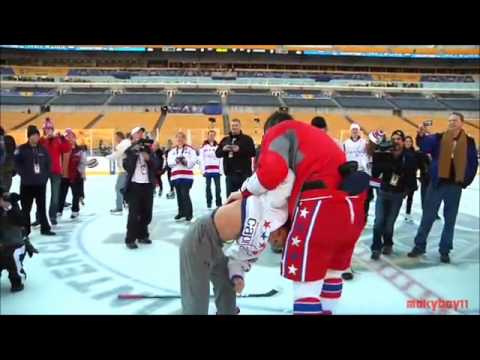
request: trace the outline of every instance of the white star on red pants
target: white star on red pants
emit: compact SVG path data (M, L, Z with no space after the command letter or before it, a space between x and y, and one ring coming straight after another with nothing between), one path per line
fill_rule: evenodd
M288 267L289 274L290 274L296 275L296 273L298 269L293 265L293 264Z
M300 212L300 216L306 218L308 213L310 212L305 208L303 208Z

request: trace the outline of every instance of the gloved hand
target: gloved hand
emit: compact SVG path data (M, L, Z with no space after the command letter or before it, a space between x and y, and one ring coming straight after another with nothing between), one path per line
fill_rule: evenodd
M26 251L30 258L34 255L32 254L38 254L39 252L31 243L29 239L25 239L25 243Z

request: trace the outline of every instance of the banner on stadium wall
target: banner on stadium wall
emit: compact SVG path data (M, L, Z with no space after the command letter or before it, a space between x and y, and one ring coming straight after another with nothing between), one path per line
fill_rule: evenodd
M222 104L211 104L199 106L200 105L176 105L168 106L168 112L173 113L186 113L193 114L216 115L222 115Z

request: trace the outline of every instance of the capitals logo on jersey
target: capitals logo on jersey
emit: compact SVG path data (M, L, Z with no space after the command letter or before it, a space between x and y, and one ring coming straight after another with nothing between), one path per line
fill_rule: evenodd
M243 230L241 236L239 240L239 245L243 246L248 245L250 245L253 237L257 228L258 224L257 220L253 218L249 218L245 221Z

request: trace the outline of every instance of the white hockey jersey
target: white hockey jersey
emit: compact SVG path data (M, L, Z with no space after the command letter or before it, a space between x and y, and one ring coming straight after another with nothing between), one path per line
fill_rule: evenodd
M228 258L228 266L230 278L237 276L244 277L244 273L249 271L253 263L256 262L261 254L266 249L270 233L280 228L288 220L288 198L293 187L295 176L290 169L288 175L283 183L273 190L258 196L250 196L242 200L242 227L240 236L229 248L225 250L225 254Z
M345 154L348 161L358 161L358 170L368 172L368 167L369 159L366 148L367 142L365 139L360 138L356 141L354 141L350 138L351 139L346 140L343 145Z
M199 161L201 170L203 174L221 174L221 169L222 159L216 157L215 151L217 150L218 144L212 145L206 142L201 148L199 152Z
M189 180L193 180L193 168L197 161L197 155L195 149L188 145L184 145L183 147L174 147L169 151L167 161L168 165L171 169L171 180L173 181L182 179ZM187 162L186 166L182 164L176 162L176 159L180 157L184 157Z

